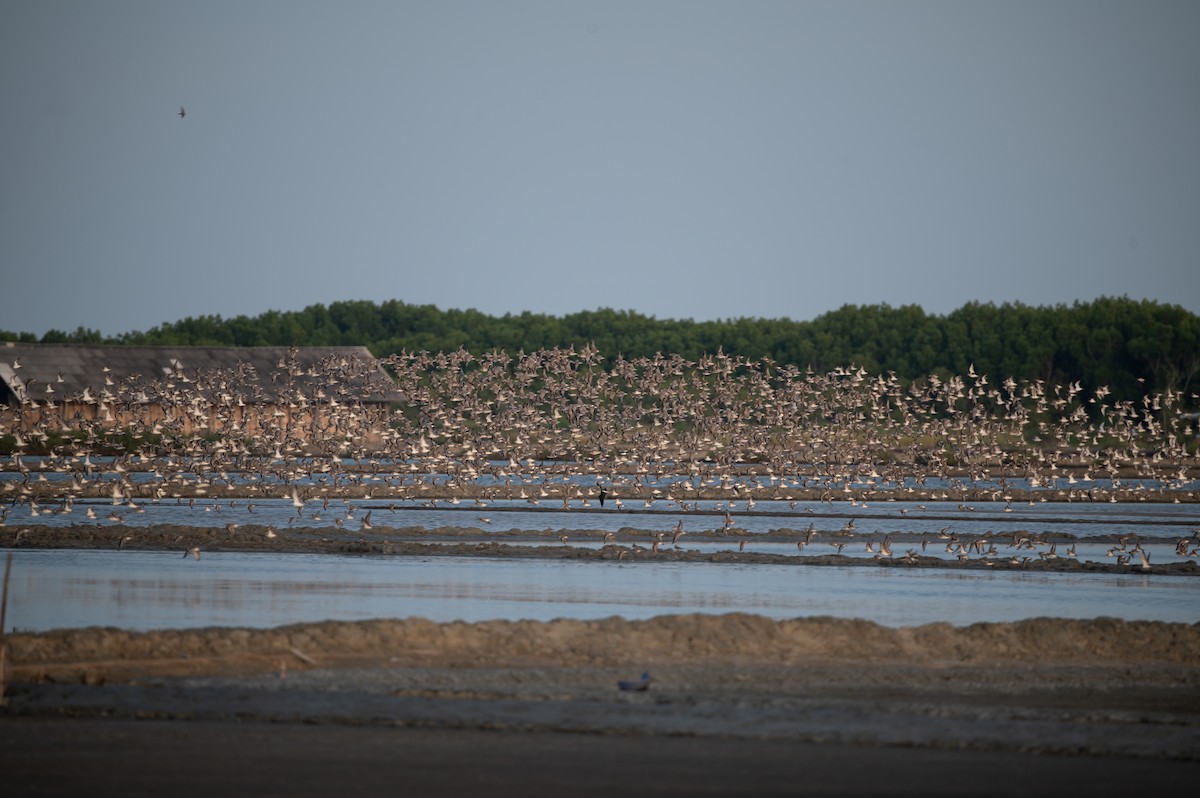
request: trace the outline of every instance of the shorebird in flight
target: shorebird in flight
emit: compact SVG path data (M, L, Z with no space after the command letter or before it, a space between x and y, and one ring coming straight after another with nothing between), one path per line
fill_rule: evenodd
M180 106L179 110L177 115L182 119L182 118L186 117L186 111L184 107Z

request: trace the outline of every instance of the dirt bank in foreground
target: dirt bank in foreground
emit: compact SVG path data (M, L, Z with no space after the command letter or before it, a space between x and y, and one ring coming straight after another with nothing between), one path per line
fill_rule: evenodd
M1045 619L957 628L944 623L896 630L863 621L823 618L779 621L738 614L669 616L646 620L438 623L418 619L309 624L262 630L221 628L137 633L97 628L9 636L12 684L0 724L54 718L167 720L237 725L252 721L459 730L639 736L652 751L656 742L685 737L706 740L748 739L846 745L1091 755L1200 762L1200 626L1107 619L1084 621ZM645 692L618 690L618 681L636 679L645 671L651 676Z
M783 665L810 662L888 663L933 666L972 664L1159 664L1200 665L1200 625L1102 619L1087 620L1034 619L1010 623L982 623L960 628L944 623L896 629L861 620L820 617L777 621L749 614L709 615L689 614L635 621L613 618L599 620L503 621L438 623L417 619L301 624L271 629L212 628L139 632L97 627L8 636L10 662L17 678L66 678L72 667L111 680L136 675L140 667L156 672L202 673L264 662L272 669L281 657L300 667L317 663L384 661L391 665L468 668L472 667L577 666L605 667L700 663Z
M95 628L9 636L12 681L0 726L53 719L160 720L210 724L212 740L252 722L555 734L564 739L638 737L647 756L676 739L780 742L1094 756L1200 763L1200 625L1041 618L1018 623L890 629L860 620L821 618L774 620L744 614L697 616L628 621L621 619L437 624L418 619L296 625L278 629L208 629L141 632ZM649 672L648 690L622 691L617 682L639 677ZM588 762L594 745L581 744L571 756ZM778 758L762 767L786 767L786 750ZM722 756L718 744L707 756Z

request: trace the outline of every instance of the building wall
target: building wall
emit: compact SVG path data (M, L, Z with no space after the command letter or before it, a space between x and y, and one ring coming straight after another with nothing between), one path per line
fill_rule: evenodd
M188 437L196 434L219 433L242 438L262 438L265 443L282 445L289 441L305 444L347 437L369 446L377 446L387 425L390 412L386 405L370 404L333 408L325 404L314 404L303 407L272 404L220 407L209 404L165 407L158 404L132 405L98 404L65 402L52 404L40 403L37 408L7 406L0 408L0 434L20 433L26 437L40 430L85 430L96 427L108 430L144 430L163 435Z

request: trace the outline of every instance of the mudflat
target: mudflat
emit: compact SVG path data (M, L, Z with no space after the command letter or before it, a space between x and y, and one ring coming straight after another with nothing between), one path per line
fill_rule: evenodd
M655 531L624 526L611 532L617 540L605 544L606 530L482 530L477 527L376 527L368 531L356 530L230 524L228 528L161 525L145 527L81 524L63 527L32 525L0 527L0 548L97 549L202 552L219 551L407 556L476 557L547 560L654 562L697 562L790 565L799 567L846 566L881 568L1140 574L1200 577L1200 566L1193 557L1143 564L1128 559L1081 560L1068 556L1038 556L1038 552L1006 550L1003 556L950 559L917 553L925 543L941 547L945 542L935 533L896 533L888 538L912 550L910 554L884 557L823 553L805 549L791 555L739 550L738 543L759 541L793 543L806 539L805 531L785 528L763 535L750 535L743 530L690 532L689 541L724 542L729 550L704 551L655 546ZM826 536L845 544L853 541L858 549L867 537L844 532ZM1175 545L1176 539L1145 536L1138 539L1144 544ZM1064 550L1076 537L1060 532L1043 544L1062 543ZM1091 539L1112 546L1125 546L1119 540ZM565 534L572 545L560 543Z

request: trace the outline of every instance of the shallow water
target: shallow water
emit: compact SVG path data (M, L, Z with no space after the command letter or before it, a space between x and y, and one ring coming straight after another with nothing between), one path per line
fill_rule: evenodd
M309 501L299 514L289 499L200 499L190 502L167 499L113 505L111 501L80 501L72 504L16 505L9 508L4 523L10 527L26 524L53 526L94 525L223 527L228 523L359 530L368 511L374 529L417 527L429 529L454 526L506 531L617 530L623 527L669 532L680 522L688 532L723 530L728 510L730 524L755 535L778 529L837 531L852 519L860 535L907 533L932 533L948 527L956 535L1008 535L1015 531L1065 533L1081 539L1135 534L1145 537L1173 538L1190 536L1200 525L1200 504L1044 502L1007 506L1002 502L924 502L884 501L853 504L849 501L797 503L759 500L749 511L745 502L698 501L698 509L681 512L677 504L659 500L647 508L641 500L627 502L625 509L585 507L577 500L564 510L561 500L532 507L520 500L437 502L351 500Z
M774 618L829 616L863 618L894 628L943 621L959 626L982 621L1013 621L1032 617L1093 618L1098 616L1193 623L1200 620L1200 580L1188 577L1094 574L1040 573L692 563L610 563L443 557L416 558L212 552L195 561L175 553L74 550L21 550L14 553L7 628L31 631L99 625L137 630L215 626L267 627L300 622L418 617L439 621L590 619L617 615L632 620L667 614L748 612Z

